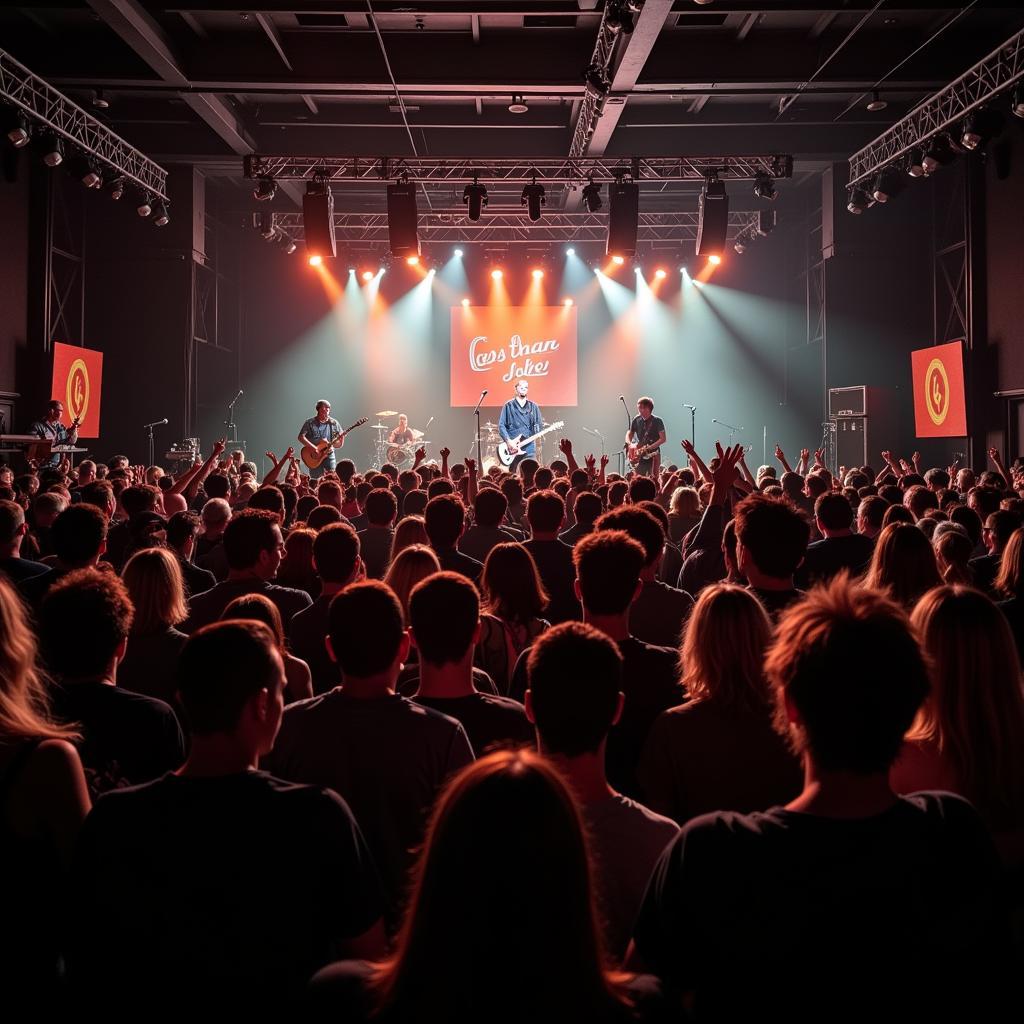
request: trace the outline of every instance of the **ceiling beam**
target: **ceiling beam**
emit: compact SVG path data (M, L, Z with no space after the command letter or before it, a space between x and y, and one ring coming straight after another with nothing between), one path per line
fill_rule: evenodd
M136 0L88 0L90 6L100 17L160 78L164 84L178 89L184 102L236 153L243 155L253 152L256 148L254 142L227 103L217 95L193 90L170 41L156 21ZM283 189L295 201L301 205L301 191L296 185Z
M256 21L260 26L282 61L289 71L293 71L294 69L284 49L283 42L279 31L269 15L257 12L254 16Z

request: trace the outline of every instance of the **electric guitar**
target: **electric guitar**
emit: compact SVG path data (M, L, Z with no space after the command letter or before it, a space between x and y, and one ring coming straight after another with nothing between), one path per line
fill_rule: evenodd
M525 438L521 435L508 442L504 441L500 442L497 449L498 456L503 466L510 466L524 446L538 439L549 432L560 429L564 426L564 421L557 421L535 434ZM510 444L520 450L515 454L511 453L509 449Z
M301 451L302 462L310 469L318 469L328 457L332 449L338 449L343 447L346 434L366 423L368 418L362 417L340 433L337 437L330 441L325 439L318 441L315 451L305 447Z
M660 443L655 442L642 446L635 444L630 444L627 448L627 457L631 465L634 469L641 463L652 457L660 447Z

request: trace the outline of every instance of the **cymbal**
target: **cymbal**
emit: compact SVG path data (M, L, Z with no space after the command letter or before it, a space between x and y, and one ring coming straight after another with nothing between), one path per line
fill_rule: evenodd
M374 429L380 431L382 430L385 431L389 429L387 425L381 423L378 423L370 425L370 429Z
M373 414L379 417L391 417L399 415L398 411L388 410L383 411L379 411Z
M412 429L411 432L413 436L414 440L420 440L424 435L424 431L416 429Z
M492 421L486 421L482 426L489 430L497 430L498 425Z

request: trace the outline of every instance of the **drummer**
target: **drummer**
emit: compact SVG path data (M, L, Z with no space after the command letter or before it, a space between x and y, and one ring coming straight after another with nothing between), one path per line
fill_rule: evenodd
M389 436L389 444L408 444L413 442L416 438L414 432L409 428L406 414L400 413L397 427L392 430Z

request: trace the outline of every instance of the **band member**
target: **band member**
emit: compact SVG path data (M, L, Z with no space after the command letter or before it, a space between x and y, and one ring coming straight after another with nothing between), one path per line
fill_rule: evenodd
M389 444L404 444L411 443L415 440L415 436L408 425L407 415L403 413L399 415L399 419L397 427L392 430L389 436Z
M666 440L665 426L662 419L653 415L654 405L652 398L644 396L637 401L638 414L632 421L625 437L626 445L634 444L641 448L650 445L663 445ZM647 476L652 476L657 480L660 474L660 450L656 450L653 454L639 462L634 468L636 473Z
M79 418L75 419L70 428L65 428L61 422L64 411L64 405L58 400L51 400L46 407L46 418L31 425L30 432L41 439L50 441L52 445L75 445L78 439ZM52 453L48 460L42 463L43 466L58 466L63 456L59 453Z
M319 442L324 440L332 443L328 456L317 468L311 469L309 474L312 479L317 479L327 472L336 470L336 457L333 442L343 433L338 421L330 416L331 406L327 400L320 400L315 404L316 415L303 424L297 439L303 447L315 453Z
M522 459L535 456L536 443L532 441L520 449L511 443L517 437L527 437L539 433L543 428L542 416L538 405L528 399L529 381L521 379L515 384L515 396L504 404L499 419L498 428L501 438L508 444L510 452L516 456L509 468L514 473Z

